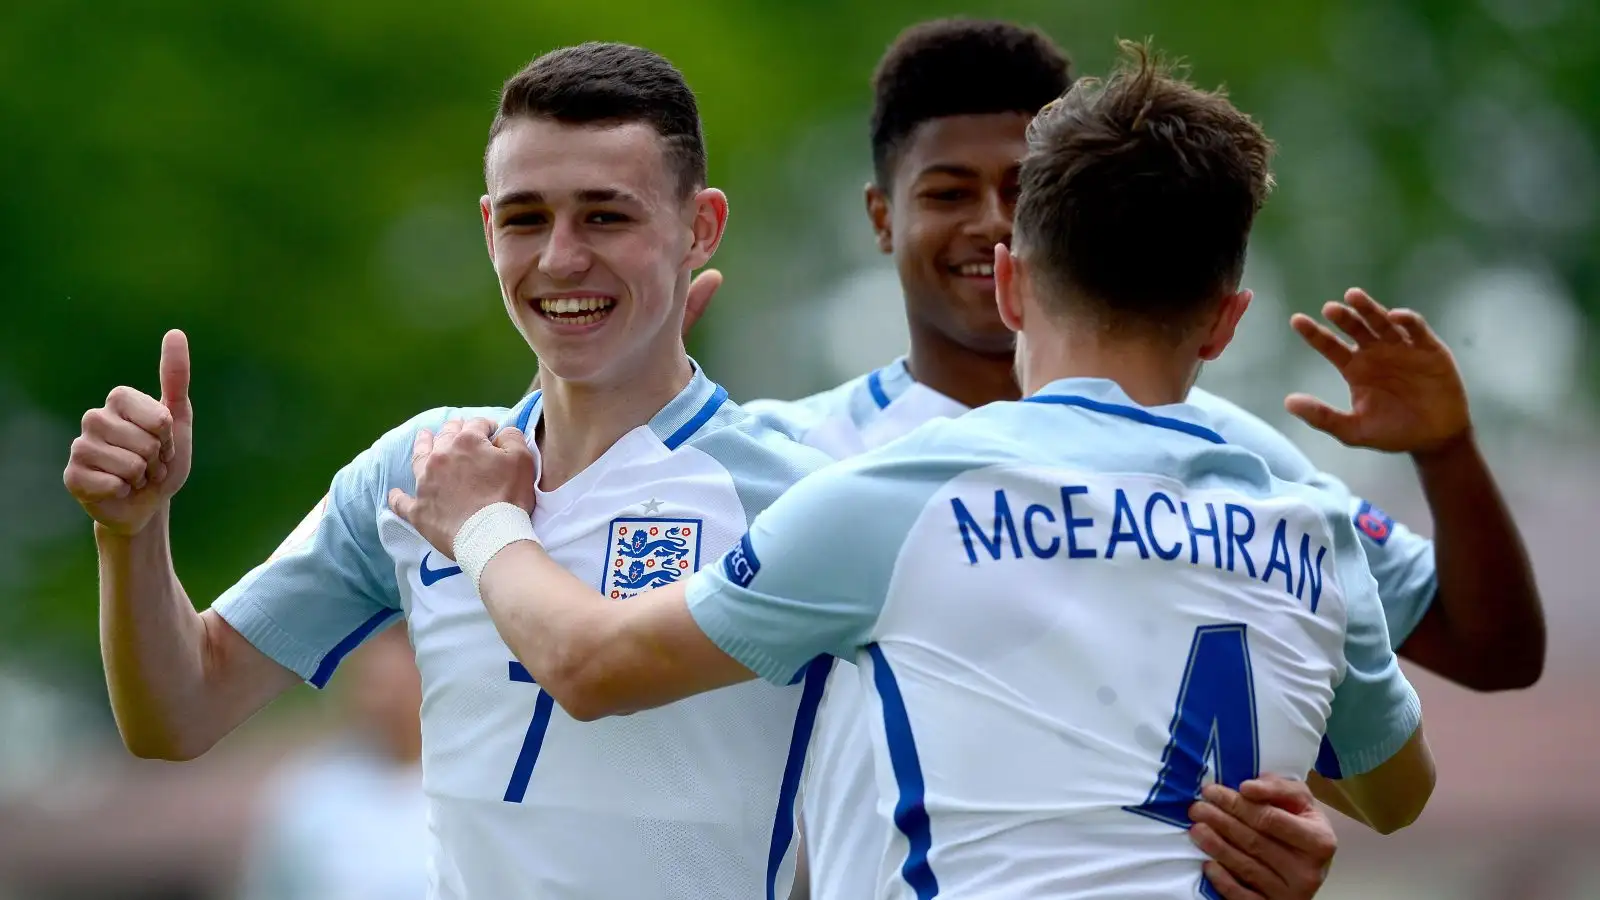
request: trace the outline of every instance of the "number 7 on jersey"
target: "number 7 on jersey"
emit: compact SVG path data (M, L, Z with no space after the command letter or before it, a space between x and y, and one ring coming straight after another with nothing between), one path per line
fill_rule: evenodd
M523 802L533 769L537 761L553 710L554 702L550 694L538 688L532 676L520 662L513 660L509 664L509 677L512 682L531 684L539 691L533 715L511 775L503 798L504 802L519 803Z

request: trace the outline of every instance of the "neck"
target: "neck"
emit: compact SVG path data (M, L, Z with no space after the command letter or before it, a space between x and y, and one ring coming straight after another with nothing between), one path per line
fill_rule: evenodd
M993 402L1019 399L1020 391L1016 379L1013 354L993 355L981 353L962 346L934 330L912 324L910 336L910 349L907 363L910 374L917 382L968 407L975 408Z
M1184 403L1197 373L1194 357L1181 354L1156 339L1137 336L1112 336L1099 329L1086 327L1066 329L1031 329L1024 336L1025 351L1020 362L1025 392L1031 395L1052 381L1067 378L1098 378L1114 381L1135 403L1147 407Z
M681 392L693 378L693 368L680 343L673 354L603 383L581 383L565 380L548 372L541 373L542 409L537 442L541 457L540 488L547 491L557 489L597 460L624 435L647 422Z

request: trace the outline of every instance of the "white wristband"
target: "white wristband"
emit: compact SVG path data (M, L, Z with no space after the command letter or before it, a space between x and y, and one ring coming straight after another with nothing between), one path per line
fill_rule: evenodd
M483 569L496 554L510 544L525 540L539 543L527 512L514 504L506 502L497 502L480 509L464 522L453 541L453 555L457 563L470 578L476 593Z

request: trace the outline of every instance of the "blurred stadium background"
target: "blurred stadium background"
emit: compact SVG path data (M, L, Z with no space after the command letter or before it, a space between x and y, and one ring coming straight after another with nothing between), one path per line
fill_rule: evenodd
M731 229L716 262L729 278L691 348L736 398L797 395L834 384L900 353L904 336L893 269L873 249L860 198L868 173L868 77L880 51L905 24L943 14L996 15L1041 25L1071 51L1080 73L1098 73L1114 55L1113 38L1151 35L1205 84L1224 83L1279 143L1278 189L1259 223L1247 280L1258 296L1241 340L1205 382L1286 428L1321 463L1425 533L1429 517L1403 459L1349 451L1283 418L1280 398L1291 389L1343 396L1335 374L1294 340L1285 320L1359 283L1385 302L1423 309L1459 353L1488 450L1527 534L1547 604L1551 642L1546 678L1531 691L1481 698L1415 671L1442 774L1433 804L1414 828L1381 840L1336 817L1343 844L1325 897L1379 900L1600 898L1599 616L1590 541L1600 498L1596 340L1600 303L1600 6L1585 0L1235 0L1215 3L1061 0L1002 3L691 0L679 2L387 4L370 0L123 4L42 0L0 6L0 297L0 900L238 897L242 860L280 763L331 734L341 702L303 690L193 765L137 763L120 748L106 706L97 655L94 551L89 525L59 483L79 415L124 381L154 392L159 335L175 325L191 335L197 424L195 472L176 505L176 559L192 596L209 599L267 554L320 495L334 470L391 425L427 406L515 401L535 366L503 316L477 221L483 142L499 83L539 51L592 38L639 42L675 60L701 97L714 181L731 195Z

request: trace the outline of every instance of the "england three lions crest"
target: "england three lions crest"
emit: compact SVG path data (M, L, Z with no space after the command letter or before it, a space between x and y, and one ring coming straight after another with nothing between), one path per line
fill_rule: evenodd
M701 543L701 520L645 517L624 517L611 520L607 559L601 591L613 600L627 599L648 590L674 582L698 569Z

